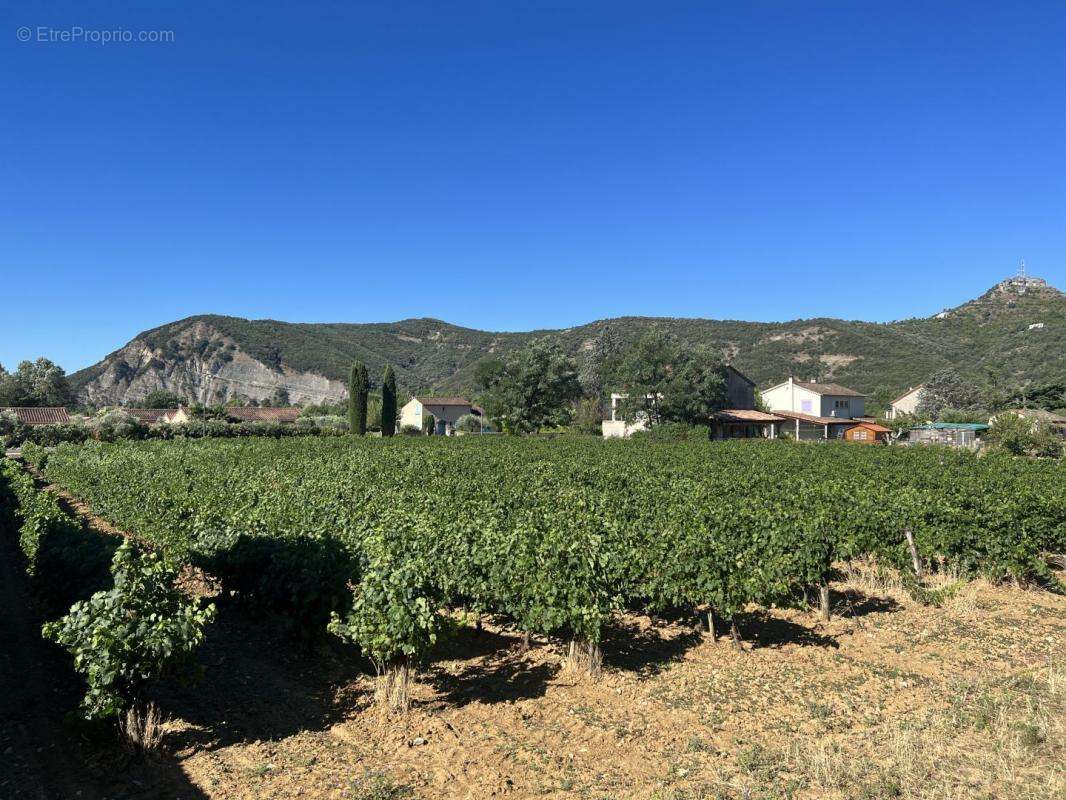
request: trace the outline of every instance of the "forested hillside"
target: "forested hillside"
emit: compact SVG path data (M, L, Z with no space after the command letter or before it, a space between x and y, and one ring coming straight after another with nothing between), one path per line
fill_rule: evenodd
M587 347L605 325L610 327L622 343L632 342L651 325L663 326L687 344L711 346L763 387L788 375L837 381L884 399L922 381L937 369L952 368L980 384L1035 385L1066 381L1066 295L1052 287L1030 283L1024 290L1007 280L975 300L931 318L875 323L816 318L777 323L761 323L725 320L629 317L598 321L570 329L498 334L466 328L429 318L366 324L305 324L210 315L191 317L145 332L102 361L71 376L73 385L85 402L133 402L155 388L169 389L194 399L212 402L238 394L259 400L284 387L295 402L341 399L347 370L355 359L367 363L373 381L390 362L406 391L467 392L473 388L473 370L478 361L522 346L540 336L552 336L574 354Z

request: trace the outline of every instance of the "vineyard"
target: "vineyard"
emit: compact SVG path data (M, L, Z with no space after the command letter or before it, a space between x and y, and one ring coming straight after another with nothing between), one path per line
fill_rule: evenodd
M443 627L455 622L442 608L499 616L523 633L569 638L571 663L594 674L599 668L601 634L613 614L625 611L700 611L705 625L729 632L734 615L751 604L762 607L800 605L828 581L837 563L868 557L915 578L929 569L1038 583L1054 582L1043 556L1066 545L1066 470L1059 464L928 449L801 447L780 443L630 443L467 439L446 441L271 440L151 442L62 446L50 453L29 449L48 479L85 501L98 514L173 560L201 565L250 606L271 614L305 635L330 631L357 644L386 677L388 701L403 707L409 670L426 658Z

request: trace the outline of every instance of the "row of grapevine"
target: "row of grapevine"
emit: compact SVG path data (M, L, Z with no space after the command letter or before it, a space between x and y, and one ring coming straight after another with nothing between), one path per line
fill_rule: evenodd
M25 570L32 576L41 576L38 585L49 607L59 610L105 586L110 579L109 564L119 541L91 533L61 508L53 494L38 490L31 476L13 461L2 459L0 463L0 531L17 532L19 546L25 559Z
M115 524L157 545L174 560L206 559L226 583L278 613L319 629L332 617L331 630L356 641L391 675L426 654L441 622L436 610L447 604L506 615L523 631L572 636L575 650L594 670L602 626L619 609L709 606L725 620L749 603L765 606L793 602L827 579L834 561L871 554L902 569L911 562L904 533L911 532L923 560L997 578L1051 579L1041 553L1066 547L1066 472L1061 465L932 449L861 448L844 445L801 446L784 443L664 443L482 439L460 440L286 440L148 442L61 447L39 456L49 478L63 485Z

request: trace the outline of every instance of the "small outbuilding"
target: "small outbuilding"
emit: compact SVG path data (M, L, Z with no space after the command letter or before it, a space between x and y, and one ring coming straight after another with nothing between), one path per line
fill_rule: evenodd
M886 444L892 429L873 422L864 421L845 430L843 438L848 441L864 444Z
M979 423L958 423L936 422L915 426L908 431L908 444L939 444L948 446L975 449L980 446L980 436L989 429L990 425Z

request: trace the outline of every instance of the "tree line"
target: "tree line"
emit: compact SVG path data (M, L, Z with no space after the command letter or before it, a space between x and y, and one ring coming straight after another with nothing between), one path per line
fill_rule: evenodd
M610 326L606 324L578 357L571 356L552 337L541 338L503 358L485 359L477 365L473 377L488 415L508 433L532 433L543 429L573 425L588 432L599 432L599 424L605 415L608 392L623 394L621 412L628 421L641 416L653 423L676 422L692 425L710 425L714 414L727 406L726 366L720 352L708 347L686 348L677 337L657 325L648 329L633 343L626 347Z

